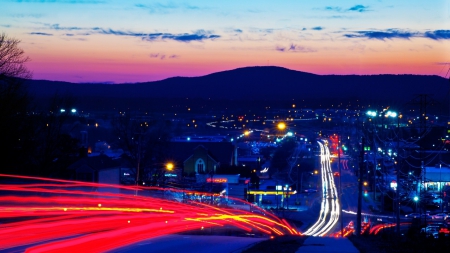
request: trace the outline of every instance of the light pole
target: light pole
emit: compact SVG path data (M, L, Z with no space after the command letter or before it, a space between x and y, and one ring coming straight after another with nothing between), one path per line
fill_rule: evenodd
M339 132L338 139L338 162L339 180L339 196L340 206L339 213L340 223L341 237L343 237L343 227L342 210L342 193L343 195L341 180L342 175L340 163L340 147L341 149L340 140L340 134Z
M440 162L440 171L439 169L440 173L439 188L440 194L440 198L441 212L443 212L443 207L442 202L443 204L442 199L443 201L442 190L442 165Z
M303 175L303 171L301 174L301 183L300 185L301 189L299 189L299 172L300 164L297 164L297 182L296 191L297 189L296 198L296 205L300 204L299 203L298 198L299 193L302 189Z
M376 117L377 113L376 111L368 111L366 114L370 117L372 124L372 131L373 131L372 135L373 155L374 156L373 163L373 200L376 204L377 197L376 199L376 188L377 186L376 181L377 173L376 175L377 169L377 163L378 165L377 158L377 151L375 143L375 135L374 118Z

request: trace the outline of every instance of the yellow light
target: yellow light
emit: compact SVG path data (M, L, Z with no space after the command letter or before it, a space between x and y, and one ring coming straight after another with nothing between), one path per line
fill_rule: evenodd
M280 122L277 126L279 130L284 130L286 128L286 124L284 122Z
M99 204L98 203L98 207L101 207L103 205Z
M173 163L167 163L166 165L166 169L170 171L172 171L174 167Z

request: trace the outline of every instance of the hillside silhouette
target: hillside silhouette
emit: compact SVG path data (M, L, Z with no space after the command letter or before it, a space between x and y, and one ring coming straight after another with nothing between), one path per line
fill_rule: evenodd
M69 94L84 101L98 101L97 99L121 101L137 101L143 99L155 99L159 101L166 99L192 99L252 101L307 101L311 103L328 104L343 102L348 100L361 102L367 104L376 103L380 104L387 103L407 103L420 94L426 94L439 103L448 103L448 96L449 84L447 80L438 76L412 75L319 75L277 67L248 67L214 73L198 77L174 77L159 81L140 83L112 84L58 82L41 80L32 80L28 82L31 93L38 98L47 98L55 94Z

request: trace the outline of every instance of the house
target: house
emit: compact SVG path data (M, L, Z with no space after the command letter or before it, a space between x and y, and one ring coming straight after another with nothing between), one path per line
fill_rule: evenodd
M233 143L227 142L171 142L167 152L167 160L173 162L177 168L182 168L184 176L194 176L198 174L205 174L214 173L221 166L229 166L236 165L237 162L236 149Z
M67 169L69 170L71 175L71 179L79 181L92 182L104 183L111 184L119 184L120 180L120 169L122 166L122 159L115 159L111 158L104 154L97 155L99 156L85 157L70 165Z

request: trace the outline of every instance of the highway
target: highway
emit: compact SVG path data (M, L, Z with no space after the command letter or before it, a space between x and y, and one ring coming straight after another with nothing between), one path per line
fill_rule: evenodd
M212 251L215 253L222 253L239 252L244 249L263 240L267 240L267 238L236 237L224 236L206 236L184 235L165 235L167 236L158 237L147 240L128 246L109 251L109 253L132 253L149 252L156 253L179 252L183 251L184 252L209 253Z
M17 184L6 181L0 187L0 251L11 252L86 252L106 252L128 247L132 250L153 241L148 240L180 233L190 233L210 236L213 231L228 235L245 235L269 238L271 236L290 234L298 235L297 231L284 220L256 206L252 206L251 211L240 208L250 203L229 197L235 204L219 206L188 199L182 202L158 198L148 192L160 192L165 190L157 187L132 187L53 179L0 174L0 177L28 180L34 180L30 183ZM251 241L229 237L228 241L224 239L216 239L219 241L224 240L237 247ZM204 193L184 190L183 194L191 196ZM139 191L138 195L121 193L122 190L133 193ZM178 240L179 247L188 247ZM180 250L166 250L166 252L176 252ZM194 240L201 241L205 239L197 238ZM112 191L105 191L110 187ZM163 242L161 248L165 247Z
M338 192L334 181L334 177L333 172L331 167L330 152L328 147L326 143L318 142L320 148L321 170L322 196L320 213L318 219L308 230L304 232L305 235L316 236L325 236L330 233L335 226L339 220L340 202L339 204Z

